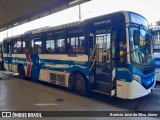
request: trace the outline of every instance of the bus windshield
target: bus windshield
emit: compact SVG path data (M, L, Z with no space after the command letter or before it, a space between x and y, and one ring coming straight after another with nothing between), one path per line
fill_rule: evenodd
M144 27L140 28L142 27L131 26L130 28L129 26L130 38L130 46L131 56L131 60L136 63L145 65L151 63L152 61L152 48L153 50L151 39L151 35L149 31L144 29ZM140 32L140 37L139 35L140 41L138 45L136 44L135 46L134 41L134 37L133 35L135 30L141 31Z
M130 18L129 31L130 42L130 46L131 60L136 63L146 65L152 62L152 56L153 48L151 40L151 31L149 31L148 26L146 19L139 15L137 14L131 13L129 14ZM135 43L134 38L134 31L138 31L140 34L138 35L139 43L137 44L133 44Z

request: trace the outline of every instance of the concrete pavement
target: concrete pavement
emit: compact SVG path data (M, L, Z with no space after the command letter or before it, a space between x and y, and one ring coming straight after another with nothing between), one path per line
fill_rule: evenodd
M94 96L90 98L74 94L64 90L63 89L55 88L34 82L20 79L13 77L12 77L1 72L0 73L0 111L123 111L136 110L141 110L138 105L139 105L139 101L134 101L136 102L132 101L131 102L123 100L117 99L113 99L109 97L102 97L104 99L100 100L101 96L100 95L92 94L96 96ZM55 117L53 118L46 118L44 119L61 120L93 120L145 120L155 120L160 118L146 117L135 117L137 118L131 117ZM156 97L154 100L156 100L158 105L157 95L153 94L152 96L148 96L148 98ZM130 105L137 106L130 109L125 109L127 108L123 106L127 106ZM27 120L28 118L7 118L8 119L17 120L21 119L25 119ZM0 120L5 120L6 118L0 118ZM37 118L39 120L43 120L44 118ZM144 99L146 98L142 98L140 102ZM29 118L30 119L37 119L35 118ZM147 99L147 102L151 100ZM146 107L146 101L145 103L144 107L145 105ZM153 103L148 103L151 104ZM120 105L117 104L122 104ZM155 109L158 110L160 109Z

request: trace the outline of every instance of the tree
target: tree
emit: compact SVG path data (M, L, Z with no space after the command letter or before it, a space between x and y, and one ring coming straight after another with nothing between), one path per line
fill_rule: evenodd
M160 26L160 20L155 23L157 24L155 25Z

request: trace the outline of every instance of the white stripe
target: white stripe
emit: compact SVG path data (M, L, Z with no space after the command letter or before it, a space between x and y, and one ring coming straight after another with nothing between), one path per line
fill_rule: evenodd
M69 57L68 55L64 54L65 55L54 54L50 54L46 55L48 54L43 54L42 56L42 53L39 57L42 59L56 60L63 60L68 61L66 60L77 61L88 61L88 55L77 55L77 57Z
M58 105L60 104L52 103L38 103L33 105L40 106L49 106Z
M87 61L88 61L88 55L80 54L75 54L78 56L74 57L71 57L66 54L39 54L39 58L41 59L56 60L64 60L79 61L84 61L82 62ZM25 54L11 54L13 55L11 57L15 58L13 57L22 58L26 58ZM4 54L4 57L7 57L7 54Z
M63 64L55 64L53 65L46 62L45 65L45 67L58 68L69 68L69 65Z

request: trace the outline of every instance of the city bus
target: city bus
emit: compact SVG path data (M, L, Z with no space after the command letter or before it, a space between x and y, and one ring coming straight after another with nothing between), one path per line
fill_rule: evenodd
M151 38L151 32L148 27L147 20L142 16L136 13L128 11L120 11L105 15L88 19L83 21L79 21L53 27L48 27L43 29L39 29L28 31L21 35L7 38L3 40L4 51L3 55L4 59L4 65L5 69L19 74L20 79L29 78L32 80L38 80L65 87L72 91L82 95L87 95L91 92L107 95L124 99L133 99L141 97L151 93L155 86L155 63L152 57L153 49Z
M160 26L153 26L152 28L151 26L152 32L152 36L154 48L154 57L156 64L156 77L157 81L160 81Z

